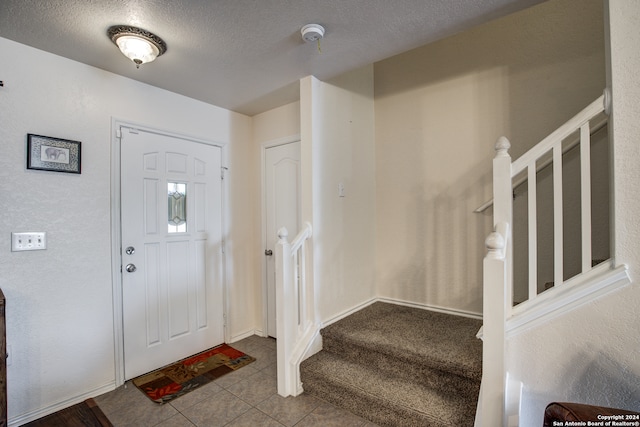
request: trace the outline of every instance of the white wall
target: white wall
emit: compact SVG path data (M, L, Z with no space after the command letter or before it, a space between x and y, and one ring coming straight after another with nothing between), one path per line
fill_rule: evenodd
M638 308L640 304L640 289L636 282L640 260L640 224L637 219L640 201L637 185L640 180L640 125L637 120L640 115L640 87L637 72L640 67L640 29L637 24L640 20L640 4L635 0L613 0L607 5L610 17L610 44L611 67L609 78L613 93L613 112L612 117L614 184L614 255L617 264L627 264L633 284L587 305L566 313L554 322L523 333L508 342L507 365L511 375L524 383L523 405L520 426L525 427L541 425L545 406L552 401L571 401L640 411L640 360L637 355L640 345Z
M482 313L482 261L485 251L484 241L491 228L491 209L480 215L471 212L491 197L491 162L497 137L504 135L512 141L511 156L516 158L599 96L605 87L604 50L601 0L553 0L440 41L379 62L375 64L377 249L377 286L380 296L466 312Z
M114 328L111 272L110 183L111 119L115 118L204 139L228 143L227 164L230 169L228 185L231 194L227 207L229 266L227 273L231 294L230 335L253 328L254 320L244 298L251 290L257 274L243 262L254 246L252 229L244 225L251 222L250 166L246 161L250 152L250 118L190 99L0 38L4 88L0 88L0 138L3 153L0 157L0 181L2 201L0 244L0 285L7 298L7 341L12 353L8 373L9 418L14 422L25 421L106 390L114 386ZM82 175L26 170L26 133L32 133L82 141ZM10 231L47 231L48 247L46 251L10 253Z
M314 282L317 290L319 316L322 321L327 321L359 305L375 296L375 164L373 82L373 66L367 66L323 83L312 77L305 78L301 83L301 120L303 179L303 221L311 220L313 227ZM338 183L344 184L345 197L338 197Z

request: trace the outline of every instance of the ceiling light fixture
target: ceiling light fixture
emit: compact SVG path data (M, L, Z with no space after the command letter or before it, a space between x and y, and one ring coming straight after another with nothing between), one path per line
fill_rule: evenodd
M116 44L122 53L136 64L136 68L139 68L141 64L147 63L152 61L166 52L167 48L166 44L161 38L150 32L133 26L115 25L108 29L107 34L112 41Z

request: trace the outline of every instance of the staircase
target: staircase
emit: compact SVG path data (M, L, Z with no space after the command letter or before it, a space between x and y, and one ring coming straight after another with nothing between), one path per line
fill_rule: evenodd
M481 378L482 343L475 336L482 323L478 320L392 304L377 302L337 322L322 330L323 350L300 364L301 376L305 392L344 408L381 426L473 426Z

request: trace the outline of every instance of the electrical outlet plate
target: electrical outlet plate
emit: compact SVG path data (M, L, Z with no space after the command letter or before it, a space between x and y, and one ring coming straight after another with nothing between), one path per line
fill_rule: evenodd
M20 251L43 250L46 249L46 232L13 232L12 235L12 248L11 248L13 252Z

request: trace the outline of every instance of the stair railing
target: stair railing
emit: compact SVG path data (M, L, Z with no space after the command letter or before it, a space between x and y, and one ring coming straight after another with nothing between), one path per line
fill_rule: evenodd
M507 165L501 166L510 171L508 178L510 198L503 202L512 206L511 187L513 178L526 172L528 189L528 225L528 298L524 306L529 305L538 297L538 283L537 198L537 182L536 175L543 158L550 153L552 154L553 184L553 277L554 287L559 287L565 282L563 268L564 264L563 229L563 176L562 169L563 141L579 131L580 163L581 267L581 274L587 273L593 268L592 263L591 178L591 121L605 111L604 94L518 159ZM502 149L509 159L508 150L510 145L506 138L501 138ZM513 285L510 281L508 300L512 301ZM496 212L505 209L497 205L497 200L494 209L494 224ZM513 304L509 304L509 309L506 314L508 319L512 314ZM513 269L510 260L510 275ZM509 217L509 224L513 223Z
M277 380L278 394L283 397L296 396L302 393L302 385L300 379L300 363L317 332L315 313L314 291L311 287L312 281L307 280L308 253L307 245L312 235L312 226L306 222L302 229L292 242L287 242L288 232L283 226L278 232L278 241L275 248L276 294L277 350Z
M582 275L592 270L591 239L591 201L590 136L593 129L591 121L602 113L606 106L605 95L600 97L518 159L512 163L509 153L510 144L506 137L499 138L495 147L496 155L493 161L493 201L485 203L480 209L484 210L493 203L494 230L487 239L486 244L488 251L483 264L483 368L482 390L478 407L479 426L504 426L505 408L505 340L506 323L514 314L513 291L513 247L512 243L513 199L514 178L526 172L526 180L528 184L528 301L517 307L519 311L538 297L537 282L537 248L536 175L545 157L551 152L553 169L554 279L555 288L565 283L563 275L563 237L562 166L563 140L567 140L574 132L579 132L581 204L581 237Z

